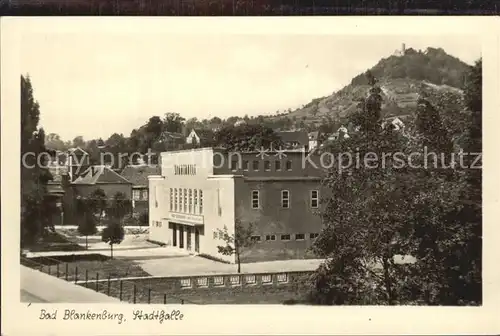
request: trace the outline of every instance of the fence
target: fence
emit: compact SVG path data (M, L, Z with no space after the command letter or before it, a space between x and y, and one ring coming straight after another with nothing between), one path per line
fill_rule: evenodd
M48 257L40 257L36 259L40 262L21 256L21 264L67 281L96 291L119 299L121 301L137 304L143 303L154 304L197 304L193 302L170 294L154 291L151 287L138 285L129 279L113 276L109 273L95 271L90 271L76 265L72 265L68 262L62 262L56 259Z

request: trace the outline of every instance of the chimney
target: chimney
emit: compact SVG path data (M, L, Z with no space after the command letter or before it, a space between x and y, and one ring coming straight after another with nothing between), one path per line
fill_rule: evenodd
M401 49L403 56L405 53L405 49L406 51L405 44L406 43L402 43L402 51Z

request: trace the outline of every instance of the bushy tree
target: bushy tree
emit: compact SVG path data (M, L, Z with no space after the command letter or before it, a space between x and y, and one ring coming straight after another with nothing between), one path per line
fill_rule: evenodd
M262 147L268 149L272 146L276 149L283 145L279 136L271 128L257 124L243 124L238 126L229 125L222 128L215 133L214 145L220 147L224 148L230 151L251 151L260 150Z
M253 233L254 229L252 223L245 225L239 220L237 218L235 225L235 233L230 235L226 226L224 229L218 229L217 231L219 239L226 243L223 245L217 246L219 253L224 255L229 256L235 255L237 263L237 272L240 273L241 271L240 255L241 255L243 249L249 248L255 244L255 242L252 238Z
M85 236L86 242L86 249L88 249L88 236L96 233L97 231L96 223L96 219L89 205L90 201L82 198L78 198L76 201L76 210L78 226L78 231L81 235Z
M391 129L375 130L376 126L363 127L350 138L338 141L329 148L333 153L346 153L363 158L369 153L378 157L378 167L368 166L366 161L359 166L335 165L325 181L332 194L342 196L327 199L323 215L325 227L313 246L317 254L328 259L313 278L312 302L327 304L433 304L464 305L479 304L481 300L481 169L463 169L454 165L438 169L426 169L422 164L425 158L420 154L424 146L450 157L456 148L440 121L440 113L426 100L421 102L417 116L417 126L412 134L403 135ZM480 61L471 71L470 87L466 88L467 109L455 113L469 116L467 124L461 148L481 152L480 111L474 93L481 95ZM373 105L365 104L362 108L368 116L359 116L359 125L374 119ZM395 255L410 255L416 258L416 263L402 265L395 262ZM381 161L382 153L401 153L399 161L393 156ZM410 153L414 162L410 167Z
M96 217L97 223L100 223L102 219L104 213L107 209L108 205L108 200L106 195L103 189L99 188L91 193L87 199L87 205L89 209Z
M125 235L125 231L121 222L114 217L102 231L102 241L110 245L111 254L111 258L113 258L113 246L116 244L120 244L123 240Z

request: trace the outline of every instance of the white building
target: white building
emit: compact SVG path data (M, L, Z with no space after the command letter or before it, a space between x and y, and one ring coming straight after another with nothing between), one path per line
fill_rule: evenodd
M149 203L150 239L196 253L204 253L215 256L230 262L234 262L235 256L224 256L218 253L217 246L221 245L221 241L214 238L215 233L226 226L230 235L234 232L235 214L234 175L214 175L213 152L212 148L203 148L186 151L174 151L161 153L161 175L149 176Z

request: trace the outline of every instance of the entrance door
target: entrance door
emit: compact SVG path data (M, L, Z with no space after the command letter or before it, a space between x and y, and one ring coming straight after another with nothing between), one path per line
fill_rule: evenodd
M195 252L199 253L199 232L198 228L195 228Z
M192 244L191 229L190 227L186 227L187 238L186 245L187 250L189 250L190 251L192 246L191 246Z
M184 248L184 227L185 226L181 225L179 227L179 248Z
M174 223L172 227L172 235L173 233L172 239L172 243L174 247L177 246L177 225Z

